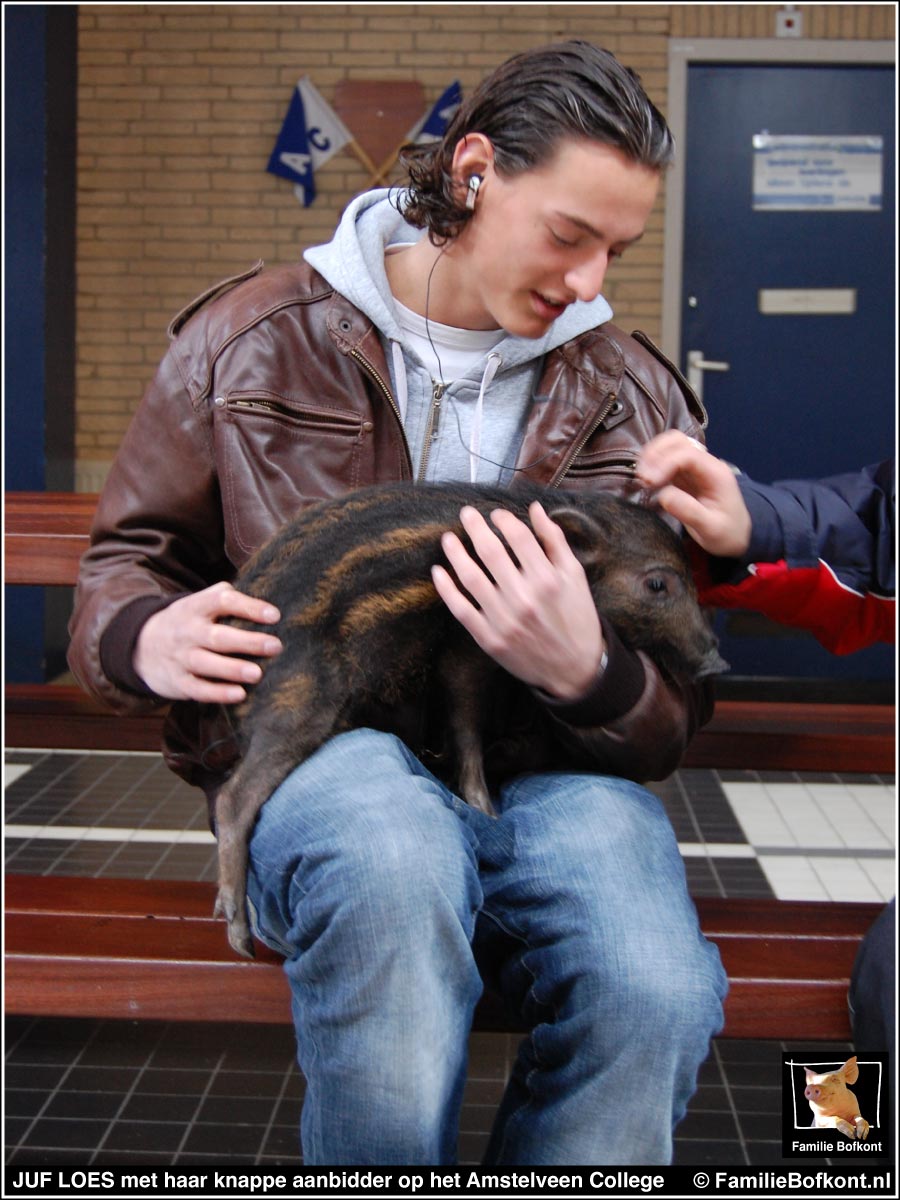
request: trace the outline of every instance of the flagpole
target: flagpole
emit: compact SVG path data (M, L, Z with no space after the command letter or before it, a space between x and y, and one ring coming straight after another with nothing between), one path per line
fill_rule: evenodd
M382 182L386 182L386 176L397 160L400 152L404 146L408 144L410 140L408 137L403 139L390 154L377 168L373 166L373 176L370 184L377 179Z
M348 147L357 157L366 170L370 172L371 177L369 182L369 186L376 181L384 182L383 175L384 169L376 167L374 161L354 138L348 143Z

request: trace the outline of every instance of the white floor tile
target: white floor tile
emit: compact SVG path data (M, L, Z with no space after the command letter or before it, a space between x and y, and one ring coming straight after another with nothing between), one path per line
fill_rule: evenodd
M855 794L842 784L808 784L809 790L825 817L838 832L849 849L888 849L893 844L869 815L864 806L867 798L866 793L860 788L855 788Z
M847 789L863 807L873 822L882 832L892 845L896 846L897 840L898 809L896 788L888 785L851 785Z
M898 887L896 859L866 858L859 860L860 865L872 881L880 896L885 902L897 893Z
M804 785L800 784L765 784L766 790L772 803L791 832L797 845L806 848L844 848L846 844L836 828Z
M866 901L877 901L883 898L869 874L863 868L860 861L852 858L820 857L810 856L809 863L813 870L820 879L829 899L833 901L861 902Z
M18 764L4 763L4 788L7 787L31 769L31 764Z
M783 900L828 900L829 895L820 878L814 870L806 857L789 855L760 855L759 863L776 897Z
M798 842L784 818L762 785L753 783L740 783L724 782L722 786L748 841L753 845L776 846L798 846Z

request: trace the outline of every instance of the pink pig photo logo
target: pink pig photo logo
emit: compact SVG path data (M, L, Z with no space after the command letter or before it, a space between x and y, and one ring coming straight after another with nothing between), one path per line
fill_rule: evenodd
M887 1081L889 1077L886 1053L827 1058L821 1051L783 1054L783 1091L782 1132L784 1157L828 1159L879 1159L890 1157Z

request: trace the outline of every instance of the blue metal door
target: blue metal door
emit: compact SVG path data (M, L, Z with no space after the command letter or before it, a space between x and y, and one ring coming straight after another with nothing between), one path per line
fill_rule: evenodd
M805 66L698 64L689 67L688 85L681 363L687 371L689 354L712 369L697 370L709 416L709 448L763 483L785 477L816 477L848 470L888 457L894 447L896 287L894 268L894 69L888 66ZM723 652L737 676L878 680L893 675L893 650L879 646L841 659L830 655L806 634L787 634L762 622L722 615ZM774 206L754 146L783 145L786 135L802 136L821 147L825 196L810 194L806 204L783 211ZM881 195L870 187L858 211L845 208L830 174L840 174L841 151L850 147L880 147ZM802 182L803 158L784 155L785 187Z

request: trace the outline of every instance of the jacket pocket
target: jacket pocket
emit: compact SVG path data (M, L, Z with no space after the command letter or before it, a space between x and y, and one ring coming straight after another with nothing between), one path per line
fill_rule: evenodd
M608 451L576 456L565 472L564 480L588 480L601 477L627 479L631 481L635 480L636 455L630 455L619 452L611 455Z
M298 403L269 393L232 393L213 400L215 452L219 470L225 522L225 540L228 556L238 567L283 524L313 502L340 495L360 485L364 446L372 431L372 423L353 411Z

